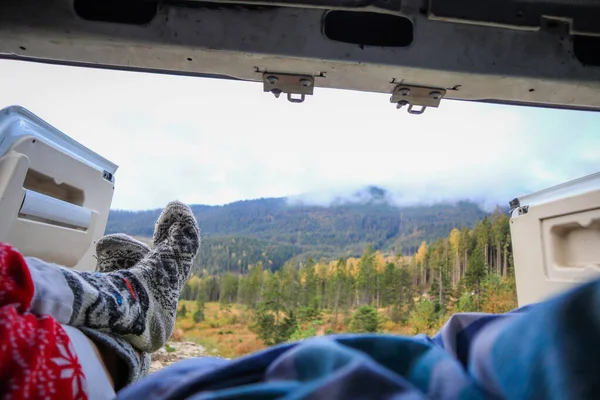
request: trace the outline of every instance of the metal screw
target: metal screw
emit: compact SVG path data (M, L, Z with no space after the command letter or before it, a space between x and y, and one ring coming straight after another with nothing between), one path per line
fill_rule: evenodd
M430 93L430 95L433 99L437 100L441 98L442 97L442 93L438 91L434 91Z
M406 88L403 88L399 90L398 93L403 96L406 96L410 94L410 89Z
M302 87L308 87L312 85L312 84L311 80L304 78L302 79L300 79L299 82Z
M274 76L268 76L266 79L268 83L273 84L277 83L278 82L278 78Z

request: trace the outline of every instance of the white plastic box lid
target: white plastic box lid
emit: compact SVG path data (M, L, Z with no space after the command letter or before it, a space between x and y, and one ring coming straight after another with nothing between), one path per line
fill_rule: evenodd
M19 138L26 136L32 136L46 142L86 164L96 169L110 174L109 180L112 182L118 166L79 143L52 126L37 116L21 106L10 106L0 110L0 156L1 158Z

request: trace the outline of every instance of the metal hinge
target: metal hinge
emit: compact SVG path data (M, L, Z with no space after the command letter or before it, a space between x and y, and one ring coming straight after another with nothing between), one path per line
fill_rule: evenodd
M408 105L408 112L411 114L418 115L423 113L427 107L438 107L442 98L447 94L445 89L434 88L405 85L398 85L393 90L390 102L396 104L398 109ZM421 107L420 109L415 109L415 105Z
M314 77L307 75L297 75L273 73L263 73L263 86L264 92L272 92L278 99L281 93L286 93L288 101L295 103L302 103L305 99L305 95L313 95L314 85ZM294 95L298 95L300 97L294 97Z

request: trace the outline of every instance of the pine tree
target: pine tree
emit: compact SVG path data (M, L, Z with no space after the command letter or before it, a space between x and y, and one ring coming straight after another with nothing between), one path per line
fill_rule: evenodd
M262 263L259 262L255 265L251 266L244 286L244 302L251 308L255 308L260 301L260 298L262 290L264 277L264 272Z
M206 293L203 289L198 293L198 297L196 303L196 310L193 315L193 320L196 324L197 323L204 321L205 317L205 305L207 297Z
M262 301L260 304L262 308L273 312L275 316L275 323L278 324L280 314L284 309L284 305L282 301L281 285L278 272L273 273L267 272L266 280L262 294Z
M485 264L484 253L479 246L477 246L469 259L469 266L465 275L467 289L473 293L476 297L477 312L480 310L481 284L482 279L487 275L487 269Z
M400 272L396 265L389 261L386 265L382 275L382 285L383 289L382 300L382 306L387 307L393 305L399 305L401 301L400 296L401 287L400 284Z
M181 308L177 311L176 316L178 317L185 318L187 314L187 311L186 306L184 303Z
M375 252L372 246L369 245L365 250L358 264L358 274L356 280L356 284L359 300L359 304L371 304L373 301L373 292L375 288L375 279L376 271L374 267L374 258Z
M314 300L317 296L317 288L318 280L315 271L315 262L311 256L306 262L302 269L302 274L304 279L304 283L302 293L302 297L301 304L304 306L309 306Z
M267 345L271 345L287 341L297 329L297 323L294 310L286 308L282 300L281 284L279 272L272 273L268 272L261 297L262 301L256 305L256 311L250 329L258 335Z
M449 298L452 292L451 280L443 264L439 264L434 270L432 283L430 289L431 300L434 305L435 312L441 314L445 314Z
M349 328L350 332L359 333L372 333L380 331L380 317L377 311L377 309L369 305L363 305L357 309L352 318Z
M298 307L299 297L301 286L299 282L298 272L292 262L288 262L281 268L281 293L282 301L287 309L295 309Z
M224 304L229 304L234 302L237 300L238 286L238 277L229 271L222 276L220 284L220 292L219 301Z

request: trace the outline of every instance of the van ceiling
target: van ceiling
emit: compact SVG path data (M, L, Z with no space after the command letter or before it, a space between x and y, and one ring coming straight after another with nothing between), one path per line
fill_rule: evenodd
M592 110L600 110L600 17L600 2L588 0L283 0L275 2L256 0L237 1L65 0L5 0L0 3L0 58L113 69L257 81L257 91L287 94L290 101L299 102L319 92L312 88L325 87L390 94L390 102L418 114L418 108L443 106L443 99L452 99Z

